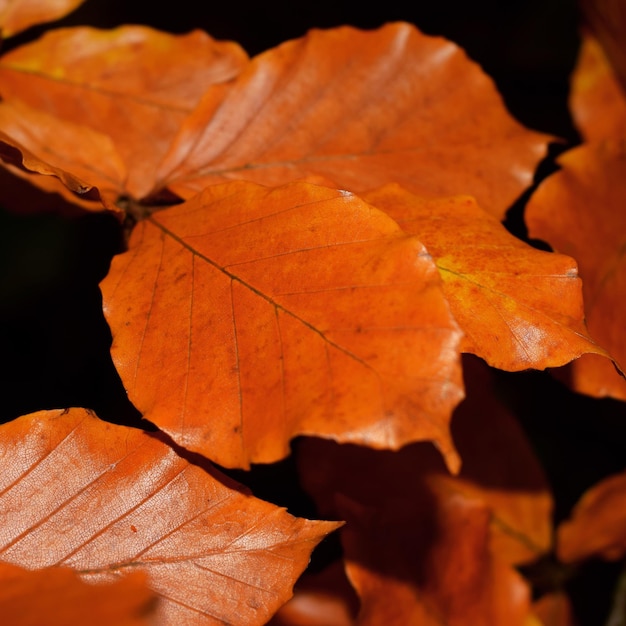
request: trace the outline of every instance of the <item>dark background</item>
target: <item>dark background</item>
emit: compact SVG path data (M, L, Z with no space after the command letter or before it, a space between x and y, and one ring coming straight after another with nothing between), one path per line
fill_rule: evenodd
M309 4L275 0L260 2L203 2L183 0L167 3L89 0L80 9L53 25L89 25L106 28L129 23L145 24L177 34L201 27L217 39L235 39L253 56L314 27L324 28L347 24L369 29L394 20L410 21L427 34L446 36L461 46L494 79L511 113L526 126L562 137L566 143L555 148L538 172L538 179L554 170L554 155L580 141L567 110L568 83L579 45L578 12L575 0L501 0L414 2L390 0L374 4L329 0ZM91 407L105 420L138 425L140 416L128 401L109 357L110 333L102 315L98 283L106 274L111 256L121 250L120 232L115 220L102 214L71 218L36 214L36 200L28 200L28 216L0 209L0 345L2 360L0 422L34 410L71 406ZM556 498L556 521L564 518L585 489L608 474L623 470L626 456L626 413L621 403L576 396L543 371L513 374L499 373L503 397L510 402L536 448L550 480ZM620 565L592 561L579 568L568 584L582 626L603 626ZM294 509L295 474L288 461L237 476L254 489L256 495ZM530 573L540 588L549 589L559 575L548 562ZM511 209L507 225L517 236L524 237L523 208L526 195ZM5 50L30 40L51 26L35 27L5 43Z

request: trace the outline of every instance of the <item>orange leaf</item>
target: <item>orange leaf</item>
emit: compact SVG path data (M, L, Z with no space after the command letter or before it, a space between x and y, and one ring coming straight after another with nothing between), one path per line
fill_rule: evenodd
M458 495L486 506L490 515L490 544L492 552L501 560L516 565L534 560L550 549L552 500L544 474L520 426L497 399L489 367L473 357L466 357L463 362L468 396L455 411L451 430L464 464L458 476L451 476L431 445L421 443L408 446L397 452L377 451L312 439L301 440L298 445L298 458L302 483L315 500L322 515L333 517L341 516L335 505L334 494L341 493L367 507L384 508L387 501L409 502L416 498L423 500L419 524L433 528L432 512L443 502Z
M622 0L581 0L580 5L586 24L602 44L622 86L626 91L626 47L624 43L626 36L626 7Z
M565 153L558 159L562 169L544 181L531 198L526 208L526 219L531 237L545 239L554 249L577 258L583 285L586 319L590 333L599 344L605 348L617 362L626 362L626 335L623 331L626 311L623 295L626 290L626 267L623 254L626 244L626 214L623 209L623 200L626 195L626 144L626 140L584 145ZM572 386L576 391L595 396L611 396L622 400L626 399L626 381L617 373L609 360L585 356L572 364Z
M353 589L347 579L341 561L334 561L331 565L318 573L309 573L305 572L294 588L294 597L281 607L267 626L354 626L354 620L358 607L358 600Z
M129 572L146 572L149 587L159 595L157 614L159 624L263 624L291 595L291 585L306 566L313 547L339 524L332 522L313 522L289 516L284 510L257 499L213 469L190 464L164 443L140 430L104 423L83 409L36 413L0 426L0 560L32 569L63 566L72 567L85 582L109 582Z
M247 467L250 462L272 462L288 455L290 438L303 432L371 446L396 449L413 440L434 440L454 470L458 462L447 431L450 414L463 395L458 348L460 334L442 294L438 274L429 255L415 238L405 235L390 218L349 193L302 183L271 189L241 181L213 186L184 204L156 213L135 227L128 252L113 259L110 272L101 284L104 309L114 336L112 356L130 397L145 417L160 426L182 445L205 454L223 466Z
M82 626L87 623L93 626L148 626L150 616L154 613L156 596L146 587L146 576L139 572L134 572L111 584L86 584L71 568L53 567L41 570L31 571L0 561L0 613L4 623L13 626L39 626L43 625Z
M426 504L415 501L389 502L383 512L374 512L345 500L339 508L347 522L342 538L346 555L346 573L361 597L361 610L357 622L358 626L405 626L410 623L425 626L524 626L530 611L530 595L528 587L517 572L490 552L488 537L489 515L485 508L475 501L456 495L443 502L434 513L431 526L425 524L416 508L420 509Z
M549 137L525 129L509 116L491 80L456 45L441 38L425 36L408 23L395 23L367 32L346 26L326 31L313 30L301 39L290 41L253 59L223 100L210 93L185 123L158 173L162 185L187 198L212 183L238 177L274 186L299 178L330 181L355 193L394 181L417 193L432 196L468 193L476 196L484 207L499 217L532 181L534 168L544 155Z
M537 626L576 626L573 611L570 600L566 594L562 592L553 592L544 595L538 600L533 603L533 609L540 622Z
M615 76L598 41L592 36L584 34L576 67L572 76L569 106L578 129L586 140L609 139L617 137L626 137L626 97Z
M126 170L125 180L116 181L118 195L128 195L140 200L153 189L155 170L183 119L196 105L208 86L224 83L235 77L247 63L246 53L234 42L218 42L199 30L177 37L142 26L123 26L109 31L85 27L51 31L33 43L19 47L0 58L0 79L4 101L20 100L42 114L55 119L55 127L73 139L74 151L61 150L67 159L73 159L77 168L117 167L107 153L84 145L85 127L109 137ZM23 124L20 112L8 112L3 119L3 130L10 135ZM25 146L43 159L50 144L36 138L38 129L33 129L32 143Z
M606 559L615 560L622 558L626 552L626 472L605 478L585 493L574 509L572 518L562 523L557 530L557 554L563 562L568 563L588 558L592 556L600 556Z
M10 102L0 102L0 126L10 131L10 136L5 138L18 148L22 156L21 162L1 154L4 161L14 165L22 165L23 170L54 176L63 184L56 188L49 185L49 181L41 182L31 177L31 181L49 191L65 187L81 197L99 198L104 206L115 212L121 210L114 205L126 175L125 167L109 137L87 127L71 123L59 124L57 118L32 108L17 100ZM46 161L43 165L33 152L45 155ZM93 159L96 154L101 158Z
M0 0L0 29L2 38L7 38L35 25L59 19L83 4L84 0Z
M393 184L362 196L370 203L386 212L407 232L418 236L433 257L443 279L443 289L454 315L465 334L461 349L482 357L492 366L511 371L533 368L540 369L562 365L588 352L606 355L589 337L584 322L581 283L574 260L565 256L536 250L510 234L497 219L487 213L471 198L463 196L433 200L420 199Z

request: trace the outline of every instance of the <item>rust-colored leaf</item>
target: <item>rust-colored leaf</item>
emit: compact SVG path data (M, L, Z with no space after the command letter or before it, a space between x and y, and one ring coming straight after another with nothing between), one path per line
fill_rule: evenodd
M592 556L598 556L611 560L621 559L626 553L626 472L607 477L587 491L575 507L571 519L561 523L557 531L557 554L562 561L568 563L585 559Z
M418 236L434 259L442 277L444 291L454 315L465 334L462 345L462 350L480 356L493 366L510 371L560 366L588 352L606 355L589 337L584 323L581 283L574 260L563 255L544 252L533 248L510 234L498 220L483 210L472 197L462 196L432 200L419 198L393 185L363 195L364 199L387 213L407 232Z
M290 597L292 584L306 566L312 549L338 523L309 521L293 517L281 509L253 497L242 488L210 468L204 469L181 458L171 447L140 430L104 423L83 409L39 412L0 426L0 560L32 569L63 566L73 568L84 581L96 583L115 580L127 573L139 571L146 573L149 587L159 596L157 615L159 624L215 625L220 624L262 625Z
M626 302L623 295L626 291L626 265L624 261L626 246L626 215L623 204L626 193L626 139L613 141L591 143L566 152L558 159L562 169L544 181L530 199L526 209L526 219L530 236L545 240L556 250L576 258L582 280L586 319L590 334L619 363L626 363L626 335L623 331L626 317ZM595 396L610 396L626 400L626 380L616 372L611 361L588 354L573 363L571 369L571 385L577 391Z
M131 399L143 414L184 446L203 453L222 465L247 467L250 462L272 462L289 454L289 440L297 434L310 434L377 447L396 449L411 441L427 439L436 442L453 470L459 464L448 433L449 414L463 396L458 347L460 333L445 301L436 268L420 242L402 232L388 216L349 193L303 183L272 189L241 181L213 186L184 204L156 213L135 227L128 252L113 259L109 275L101 282L104 309L113 333L112 356Z
M267 626L354 626L354 619L358 610L358 600L355 593L346 577L342 562L337 560L319 573L309 573L305 572L294 588L294 595L273 617Z
M255 57L223 100L210 93L184 124L159 172L161 184L188 198L209 184L237 177L274 186L299 178L326 180L355 193L394 181L417 193L432 196L466 193L476 196L480 203L499 218L532 180L534 168L544 155L549 137L525 129L508 115L491 79L454 44L441 38L425 36L409 23L392 23L370 32L349 27L310 31L307 35Z
M119 211L115 204L126 175L125 167L109 137L87 127L71 123L59 124L57 118L32 108L16 100L10 102L0 102L0 127L10 129L10 137L3 133L4 141L15 146L12 151L2 150L0 156L6 163L20 167L23 171L52 176L63 184L55 185L50 178L39 179L29 178L32 182L47 191L63 192L64 187L81 198L101 199L102 204L114 212ZM45 162L35 156L31 150L45 156ZM63 194L66 199L73 200L68 194ZM93 159L97 153L100 159ZM77 144L77 137L82 138Z
M626 7L622 0L581 0L580 4L586 24L598 39L608 56L619 80L624 90L626 90L626 47L624 43L626 36Z
M489 508L491 519L491 549L501 558L512 564L520 564L534 560L550 549L552 500L544 473L522 430L513 417L498 400L489 367L473 357L465 357L463 363L468 396L455 411L452 423L452 434L463 463L459 476L451 476L432 446L424 443L414 444L394 453L340 445L313 439L306 439L299 443L298 453L303 484L314 497L322 514L330 517L338 515L334 502L334 494L341 493L369 507L378 506L388 500L410 500L425 491L424 501L437 503L455 494L480 502ZM428 526L431 511L428 507L421 512Z
M576 67L572 76L569 106L576 125L581 134L586 140L611 139L618 137L626 137L626 94L620 86L599 42L589 34L584 34Z
M539 621L536 626L576 626L577 622L575 621L572 606L569 597L563 592L552 592L544 595L538 600L533 603L533 610Z
M526 624L531 615L528 587L510 565L531 561L549 550L551 543L551 498L542 472L519 426L495 399L488 369L480 360L464 360L468 397L456 410L452 424L454 438L464 463L459 477L450 476L432 447L425 443L410 445L397 452L379 451L311 439L300 440L297 448L302 485L314 498L320 512L347 520L341 532L348 575L361 597L362 607L358 625L382 624L495 625Z
M74 570L64 567L53 567L32 571L4 562L0 562L0 613L3 623L12 626L83 626L87 623L91 626L148 626L156 608L156 596L146 585L146 575L140 572L133 572L110 584L90 584L83 582Z
M4 132L11 136L23 129L25 122L34 129L26 148L43 159L54 146L79 169L114 168L117 174L124 174L123 179L114 178L118 195L128 195L140 200L153 189L155 170L182 121L196 105L209 86L225 83L235 77L247 63L246 53L234 42L218 42L199 30L177 37L142 26L123 26L109 31L85 27L53 30L35 42L20 47L0 57L0 80L2 98L10 104L17 100L55 121L53 127L72 139L73 151L46 142L39 134L38 122L23 117L23 111L6 110L2 122ZM108 137L124 166L121 172L116 159L110 160L110 153L84 143L85 128Z
M433 526L424 525L419 511L427 504L416 501L389 502L384 511L374 512L353 503L339 506L347 522L343 538L348 576L361 597L361 609L357 622L358 626L403 626L407 624L459 626L525 626L530 612L530 589L514 569L493 555L489 548L489 514L481 504L457 494L443 502L431 519Z
M32 26L58 19L68 14L82 4L85 0L0 0L0 32L2 37L6 38L18 33Z

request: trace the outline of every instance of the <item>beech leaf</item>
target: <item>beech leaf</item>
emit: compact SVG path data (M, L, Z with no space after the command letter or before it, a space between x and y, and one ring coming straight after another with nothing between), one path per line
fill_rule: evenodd
M626 248L626 215L623 209L623 200L626 195L626 137L625 139L586 144L565 153L559 157L560 170L542 182L527 204L526 219L530 236L547 241L554 249L577 259L582 280L586 319L589 330L594 339L608 351L617 364L626 362L626 336L623 331L626 309L623 295L626 289L626 266L623 253ZM626 381L616 371L611 361L588 355L572 363L570 381L574 390L594 396L609 396L626 401Z
M577 561L594 556L612 560L621 559L626 553L626 472L607 477L587 491L576 505L570 519L561 523L557 531L557 552L559 559L566 563Z
M254 58L223 98L210 92L186 121L159 170L160 183L186 199L210 184L237 177L274 186L300 178L328 181L356 193L394 181L419 195L435 196L467 193L476 196L483 206L499 218L532 180L534 169L544 155L549 137L523 128L507 112L492 81L452 41L424 35L408 23L392 23L370 32L346 26L325 31L312 29L305 37L283 44Z
M572 76L569 100L569 107L577 128L586 141L620 137L626 137L626 93L619 84L602 48L596 38L584 33L576 66Z
M82 581L77 573L70 568L54 567L32 571L0 561L0 610L4 623L14 626L38 626L43 625L82 626L87 623L93 626L149 626L149 619L156 609L156 595L146 587L146 576L140 572L133 572L110 584L89 584Z
M299 434L310 434L377 447L396 449L413 440L434 440L454 470L459 462L449 437L448 420L463 395L458 345L461 334L444 299L437 270L421 243L403 233L389 217L349 193L304 183L295 183L274 189L242 181L212 186L188 202L157 213L139 223L133 232L128 252L114 258L108 275L101 284L104 310L113 332L112 357L132 401L146 417L170 434L177 442L227 467L246 467L252 462L273 462L289 454L289 439Z
M209 85L225 83L234 78L248 62L246 53L235 42L218 42L202 31L196 30L184 35L171 35L143 26L122 26L112 30L103 30L87 27L67 28L50 31L38 40L15 49L0 57L0 79L3 99L7 102L18 100L55 120L55 127L73 139L74 151L62 150L66 159L73 159L77 168L118 167L109 161L109 153L84 146L85 127L108 137L122 160L126 173L122 181L116 180L118 194L141 199L153 188L155 171L183 119L192 111ZM8 111L3 118L3 131L12 136L14 127L20 128L24 122L20 111ZM51 144L39 138L35 127L31 142L24 146L42 159ZM99 181L95 179L86 181L96 185Z
M0 30L2 38L7 38L20 32L32 26L62 18L82 4L86 0L0 0Z
M425 626L468 626L527 626L530 609L530 589L514 568L495 557L489 547L489 514L481 504L457 495L444 502L435 514L436 530L420 523L420 515L414 511L424 503L388 503L384 512L374 512L346 501L340 507L347 524L342 540L346 554L346 572L361 597L361 608L356 624L360 626L405 626L410 623Z
M434 259L443 280L443 288L453 313L464 333L462 350L478 355L494 367L510 371L517 371L529 368L543 369L563 365L585 353L606 354L589 336L584 321L582 287L575 261L567 256L537 250L510 234L499 221L480 207L473 198L462 196L432 200L419 198L394 185L362 195L366 200L389 215L407 232L418 236Z
M431 445L424 443L410 445L397 452L374 450L309 438L299 441L297 449L301 482L317 503L319 512L327 517L340 516L335 504L335 495L339 493L367 507L384 508L386 501L410 501L417 497L422 498L421 524L432 527L433 509L455 494L477 501L486 506L490 513L490 547L500 560L517 565L535 560L550 550L552 527L552 499L543 470L519 424L497 398L491 371L485 364L474 357L467 356L463 360L467 397L456 409L452 421L452 434L464 463L458 476L451 476Z
M181 458L170 446L139 430L103 422L83 409L34 413L0 426L0 560L27 568L72 567L86 583L112 582L127 573L145 572L149 587L158 595L157 622L164 625L263 624L291 596L291 586L307 564L312 549L327 534L339 526L334 522L315 522L293 517L283 510L253 497L243 488L212 469L204 469Z

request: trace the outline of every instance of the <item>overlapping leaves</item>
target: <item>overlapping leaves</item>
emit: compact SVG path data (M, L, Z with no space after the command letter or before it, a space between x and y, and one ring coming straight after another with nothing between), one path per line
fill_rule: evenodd
M83 409L29 414L0 428L0 560L31 569L62 566L74 568L85 582L113 581L129 572L145 572L150 587L159 597L157 612L161 624L263 624L290 595L290 587L306 565L314 545L338 525L332 522L313 522L293 517L279 508L252 497L246 490L208 467L204 469L181 458L170 446L136 429L104 423Z
M132 400L147 417L180 444L231 468L282 459L295 435L311 435L403 452L363 450L335 456L338 445L324 441L315 456L335 465L331 478L316 466L313 480L326 482L321 495L311 488L321 511L351 521L343 536L347 573L362 601L357 623L528 624L533 621L528 586L512 567L549 549L549 496L518 429L505 417L484 427L508 442L503 459L477 435L476 425L500 415L462 407L476 415L456 443L467 467L452 479L427 443L418 459L410 442L433 441L453 472L461 463L449 432L451 414L463 396L459 353L470 351L503 370L554 367L591 352L612 368L606 352L587 335L576 265L568 256L535 251L507 234L498 221L529 183L550 137L524 129L507 114L491 81L453 44L397 22L368 33L347 27L313 32L249 60L240 47L197 31L178 38L141 27L62 29L0 57L0 154L8 171L90 210L130 211L138 221L125 254L116 257L102 286L104 307L113 332L112 356ZM313 547L336 524L299 520L250 496L220 476L183 461L172 448L142 433L101 424L80 409L61 415L34 415L3 428L5 490L0 492L0 559L34 568L69 564L87 581L107 580L127 570L142 569L159 597L160 623L263 623L287 598ZM354 476L361 455L378 458L366 497L360 491L370 466ZM158 212L150 205L174 203L176 194L187 202ZM405 477L414 477L409 502ZM331 505L323 500L340 491Z

